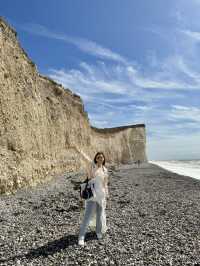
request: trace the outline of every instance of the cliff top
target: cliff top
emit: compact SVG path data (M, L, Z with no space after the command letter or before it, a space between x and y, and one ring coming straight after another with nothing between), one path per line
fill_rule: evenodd
M4 19L1 15L0 18L0 26L9 29L16 37L17 35L17 33L14 28L12 28L9 24L5 19L5 17Z
M97 132L102 133L113 133L118 132L124 130L128 128L134 128L145 127L145 124L135 124L133 125L129 125L116 127L108 128L98 128L91 126L91 128Z
M32 66L35 67L35 68L37 72L37 68L35 64L31 59L23 48L20 44L17 38L17 33L14 28L12 28L8 22L7 23L6 19L1 16L0 17L0 33L2 33L8 37L11 41L16 41L18 44L22 52L25 56L25 57ZM82 100L80 96L75 93L68 88L64 88L63 86L52 79L50 77L42 75L43 74L38 73L39 76L43 79L47 80L56 86L58 86L66 92L76 100L76 103L81 104L82 104Z

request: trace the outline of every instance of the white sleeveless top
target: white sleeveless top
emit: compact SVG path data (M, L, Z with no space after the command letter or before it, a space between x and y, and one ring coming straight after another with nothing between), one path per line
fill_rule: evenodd
M100 203L100 205L102 205L102 201L105 200L106 196L106 191L103 184L105 176L108 175L108 171L106 167L104 166L103 166L99 168L98 167L97 165L93 163L92 168L92 172L93 178L90 180L89 180L88 184L91 186L93 194L93 197L92 197L86 200L89 201L96 201Z

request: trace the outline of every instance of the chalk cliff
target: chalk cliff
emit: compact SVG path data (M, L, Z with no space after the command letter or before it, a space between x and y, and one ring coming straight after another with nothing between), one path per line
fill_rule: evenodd
M137 160L146 161L145 142L146 142L145 125L131 125L122 127L99 129L90 125L87 112L84 111L84 105L82 99L69 89L38 73L36 65L30 59L17 40L17 32L2 18L0 18L0 193L8 193L16 191L19 188L28 185L35 185L38 183L45 182L53 176L69 171L77 171L85 167L87 162L84 158L85 155L92 159L97 151L102 150L106 157L108 163L125 163Z

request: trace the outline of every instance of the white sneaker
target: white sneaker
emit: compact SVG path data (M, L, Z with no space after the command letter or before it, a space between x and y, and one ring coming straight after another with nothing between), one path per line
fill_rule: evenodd
M83 246L84 246L84 238L79 238L78 243L78 245Z
M97 237L98 239L102 239L103 236L101 235L103 234L97 233Z

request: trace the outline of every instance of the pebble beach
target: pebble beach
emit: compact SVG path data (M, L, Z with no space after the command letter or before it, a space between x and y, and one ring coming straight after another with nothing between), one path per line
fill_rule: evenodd
M80 199L78 190L82 172L68 173L53 179L47 183L33 188L24 188L19 190L13 195L0 195L0 265L34 265L38 266L63 265L126 265L176 266L180 265L196 266L200 265L200 180L191 177L175 174L160 167L149 163L144 163L138 167L133 164L121 165L109 168L109 192L110 196L107 200L106 212L108 229L102 240L97 239L95 231L88 228L85 240L85 246L78 246L78 234L83 212L83 203Z

